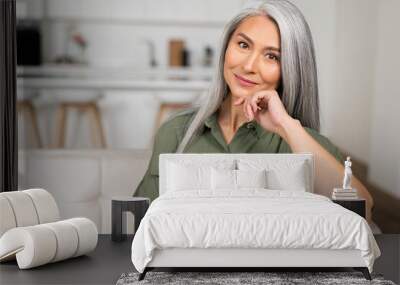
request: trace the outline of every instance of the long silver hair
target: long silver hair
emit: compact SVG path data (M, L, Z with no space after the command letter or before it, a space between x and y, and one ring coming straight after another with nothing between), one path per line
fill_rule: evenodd
M217 110L230 91L224 78L224 69L225 53L231 36L242 21L249 17L262 15L268 17L276 23L280 31L281 51L281 81L277 91L287 112L291 117L300 121L303 127L308 127L319 131L320 126L319 115L319 102L317 76L314 48L310 29L304 17L298 8L287 0L266 0L257 2L251 7L246 7L226 24L222 37L222 43L219 56L219 61L210 87L201 101L195 102L192 108L178 114L194 112L196 113L188 123L185 134L176 151L181 154L197 134L207 118Z

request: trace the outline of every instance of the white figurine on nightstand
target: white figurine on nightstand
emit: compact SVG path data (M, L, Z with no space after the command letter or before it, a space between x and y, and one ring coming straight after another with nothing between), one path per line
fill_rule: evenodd
M352 163L349 156L347 156L347 159L344 164L345 164L344 176L343 181L343 189L352 189L351 185L352 171L351 169Z
M344 163L344 166L345 164L343 183L342 188L334 188L332 195L333 200L334 199L347 200L351 200L358 199L357 191L356 189L351 187L352 171L351 169L352 163L349 155Z

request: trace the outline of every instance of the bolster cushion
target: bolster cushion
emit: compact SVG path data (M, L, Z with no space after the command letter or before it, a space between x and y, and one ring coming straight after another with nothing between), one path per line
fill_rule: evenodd
M53 196L47 191L43 189L28 189L30 190L5 192L0 193L0 214L1 218L0 229L0 237L9 230L15 227L23 227L58 221L60 218L59 210Z
M18 265L20 269L26 269L42 265L48 263L55 262L69 258L79 256L87 253L95 249L98 239L98 232L95 224L90 220L86 218L75 218L66 220L50 223L24 227L19 227L8 230L0 239L0 262L10 260L16 258Z

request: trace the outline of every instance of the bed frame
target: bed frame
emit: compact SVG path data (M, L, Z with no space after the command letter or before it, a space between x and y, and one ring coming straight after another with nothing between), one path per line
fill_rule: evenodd
M362 272L367 281L372 279L359 250L342 250L320 249L247 249L231 248L221 249L212 248L208 249L188 248L172 248L161 250L159 249L155 250L153 259L139 276L139 280L143 280L147 272L159 268L181 268L190 269L212 271L223 268L229 271L261 271L270 270L273 268L279 269L284 268L290 270L290 268L313 269L331 268L345 267L349 267Z
M254 269L261 271L282 268L290 270L290 268L312 269L331 268L352 268L363 273L364 277L368 280L372 280L370 274L364 260L362 259L360 250L308 249L266 249L244 248L170 248L168 249L159 249L155 250L153 258L144 270L139 276L139 280L143 280L147 272L151 270L164 268L204 269L207 271L214 271L221 268L228 269L231 271L254 271ZM272 161L277 159L302 160L307 162L310 170L308 174L310 181L314 181L314 162L312 153L292 154L246 154L161 154L159 158L159 187L160 195L165 193L166 177L166 168L167 160L184 159L199 161L206 161L211 164L216 160L221 159L221 155L225 159L250 158L264 158ZM309 192L313 192L313 185L310 186Z

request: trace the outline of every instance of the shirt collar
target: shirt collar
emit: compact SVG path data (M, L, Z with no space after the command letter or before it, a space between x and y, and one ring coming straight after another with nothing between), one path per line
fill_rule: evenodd
M209 128L211 128L217 126L217 114L218 112L216 111L208 117L204 122L204 125Z
M252 121L245 123L246 128L250 129L256 132L257 135L259 139L261 136L265 131L254 119ZM204 122L204 127L207 127L211 129L217 127L218 127L217 117L218 111L216 111L208 117Z

